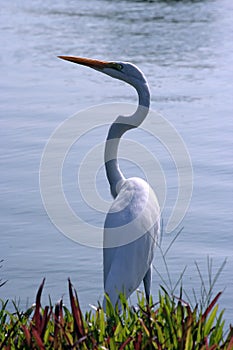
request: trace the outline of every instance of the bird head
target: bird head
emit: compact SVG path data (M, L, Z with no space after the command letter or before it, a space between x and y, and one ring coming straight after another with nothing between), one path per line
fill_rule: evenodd
M60 58L78 64L82 65L87 66L96 70L112 77L126 82L130 84L135 87L141 84L145 84L147 83L146 79L144 75L138 67L131 63L127 62L121 62L117 61L115 62L111 62L93 59L77 57L75 56L57 56Z

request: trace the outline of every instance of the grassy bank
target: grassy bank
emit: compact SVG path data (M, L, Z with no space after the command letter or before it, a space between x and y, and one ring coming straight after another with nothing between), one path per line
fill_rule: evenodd
M106 315L100 305L96 309L83 314L80 308L77 294L69 280L68 286L70 301L70 309L63 305L62 301L54 306L50 305L42 307L41 302L41 296L44 284L44 280L38 290L35 305L24 312L19 311L16 306L15 313L8 313L7 308L7 302L1 302L0 313L0 349L148 349L189 350L194 349L198 350L233 349L233 327L224 332L224 324L223 311L218 311L218 300L221 294L220 292L212 299L203 311L197 304L193 307L182 299L182 288L178 297L171 295L161 286L157 300L154 304L151 298L150 305L146 305L144 297L140 294L137 307L131 307L122 295L121 297L122 313L115 310L108 300Z

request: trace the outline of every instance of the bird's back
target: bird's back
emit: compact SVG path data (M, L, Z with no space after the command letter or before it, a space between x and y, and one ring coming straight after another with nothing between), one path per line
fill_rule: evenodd
M113 305L117 302L119 292L123 292L128 298L132 293L140 284L151 265L153 258L154 247L158 239L159 231L159 223L160 213L157 198L147 182L139 178L131 178L123 181L118 195L114 201L106 217L104 233L104 285L105 291L109 296Z

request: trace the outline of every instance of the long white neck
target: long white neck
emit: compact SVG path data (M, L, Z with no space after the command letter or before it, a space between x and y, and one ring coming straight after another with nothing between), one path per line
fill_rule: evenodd
M136 111L133 115L126 117L120 116L114 121L109 130L105 146L105 158L104 156L106 173L110 186L111 192L114 198L117 196L117 183L121 180L125 179L119 167L118 161L117 157L119 144L121 136L127 131L131 129L136 128L143 122L147 115L149 110L150 100L150 94L148 84L144 83L139 85L133 85L136 89L138 94L139 100L138 106Z

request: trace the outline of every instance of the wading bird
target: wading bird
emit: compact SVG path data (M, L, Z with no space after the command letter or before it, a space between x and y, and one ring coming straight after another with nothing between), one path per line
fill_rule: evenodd
M113 305L119 302L119 293L123 293L128 298L139 286L143 280L147 302L149 299L151 286L152 264L155 246L158 240L160 229L160 208L155 194L147 182L142 179L135 177L126 179L120 170L118 162L117 155L120 138L126 131L137 127L141 124L148 114L150 102L150 94L148 84L144 75L135 65L127 62L109 62L85 58L66 56L59 56L59 58L89 67L132 85L137 90L139 101L137 109L133 115L129 116L118 116L110 127L105 146L105 166L107 178L109 182L112 196L114 200L109 211L106 216L104 228L104 247L103 251L104 273L104 288L105 292L109 297ZM106 300L104 297L104 309L106 306Z

